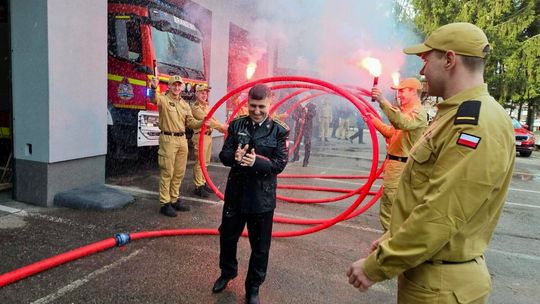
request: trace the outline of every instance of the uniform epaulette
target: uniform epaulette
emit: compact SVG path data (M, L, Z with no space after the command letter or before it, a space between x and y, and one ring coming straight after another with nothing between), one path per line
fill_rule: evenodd
M282 121L278 119L273 119L274 123L275 122L287 130L290 130L289 126L285 123Z
M456 114L454 121L454 125L465 124L478 125L479 116L481 104L481 102L477 100L470 100L462 103L459 107Z
M230 122L235 121L239 119L247 117L249 115L241 115L236 117Z

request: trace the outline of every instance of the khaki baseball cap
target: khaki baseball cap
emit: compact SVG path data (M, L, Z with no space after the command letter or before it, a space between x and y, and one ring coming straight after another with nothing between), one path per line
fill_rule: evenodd
M391 86L392 89L397 90L405 88L409 88L417 90L419 90L422 88L422 84L421 83L418 79L414 78L406 78L401 81L398 86Z
M405 54L419 54L434 50L446 51L451 50L460 55L485 58L487 54L484 50L489 44L488 40L484 32L476 26L470 23L461 22L463 23L453 23L442 26L428 36L424 43L419 44L408 47L403 50Z
M205 84L200 84L196 85L196 92L203 91L208 91L212 88L211 87Z
M170 75L169 82L168 80L169 85L174 84L172 83L179 82L184 83L183 79L178 75L172 75L171 77Z

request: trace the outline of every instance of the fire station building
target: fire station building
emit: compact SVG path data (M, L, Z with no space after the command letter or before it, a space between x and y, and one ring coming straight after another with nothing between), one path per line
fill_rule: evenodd
M96 184L105 185L108 127L111 123L109 82L116 77L109 72L108 63L111 54L108 42L109 6L111 2L129 2L141 6L148 4L178 7L182 9L190 7L203 16L205 28L201 29L204 42L204 70L206 78L212 88L210 99L211 104L243 81L235 69L243 72L247 63L246 54L239 53L240 45L249 45L249 27L256 12L252 1L172 0L0 0L0 102L1 141L0 172L3 179L0 183L11 190L12 200L43 206L53 206L55 194ZM267 55L260 61L256 77L269 76L268 66L273 66L272 57ZM222 121L226 118L226 109L221 107L215 116ZM201 22L190 11L186 11L193 23ZM126 82L136 90L137 82L127 78ZM151 65L142 68L151 73Z

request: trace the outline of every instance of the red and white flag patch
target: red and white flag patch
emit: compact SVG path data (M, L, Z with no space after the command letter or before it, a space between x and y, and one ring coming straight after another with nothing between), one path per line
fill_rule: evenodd
M460 145L475 149L476 149L481 139L482 138L473 135L461 132L459 137L457 141L457 144Z

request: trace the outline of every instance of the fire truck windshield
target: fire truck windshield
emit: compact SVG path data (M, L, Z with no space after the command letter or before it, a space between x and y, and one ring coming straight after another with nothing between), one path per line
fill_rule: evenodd
M153 26L152 29L152 38L155 50L156 59L159 71L169 74L178 74L187 77L198 79L204 79L204 65L202 45L200 39L176 30L166 31Z

